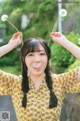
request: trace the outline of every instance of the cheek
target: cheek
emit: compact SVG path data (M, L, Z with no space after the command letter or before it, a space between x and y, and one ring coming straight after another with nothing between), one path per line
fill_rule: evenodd
M27 61L25 62L27 67L29 67L29 63Z
M27 67L29 68L31 64L30 60L27 58L25 58L25 62Z
M26 61L26 66L29 67L32 65L31 62L32 61Z

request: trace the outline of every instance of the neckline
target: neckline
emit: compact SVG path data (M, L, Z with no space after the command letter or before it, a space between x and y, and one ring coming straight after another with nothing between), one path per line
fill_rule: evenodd
M29 83L30 89L36 89L34 90L38 91L46 85L45 80L45 78L42 80L38 88L36 86L30 78L29 76Z

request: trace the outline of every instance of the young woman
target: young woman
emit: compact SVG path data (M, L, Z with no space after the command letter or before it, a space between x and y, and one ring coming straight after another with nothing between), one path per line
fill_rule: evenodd
M8 44L5 45L0 47L0 57L1 57L6 54L17 46L22 42L22 33L20 32L18 32L14 34L10 40Z
M49 61L51 53L49 48L46 43L42 38L30 38L24 42L24 44L21 49L21 53L22 71L22 76L17 76L9 73L3 72L5 71L0 70L0 95L10 95L12 96L12 100L18 121L59 121L60 119L60 114L65 92L72 93L79 93L80 91L80 82L79 84L80 78L80 68L76 68L68 72L61 74L51 74L49 65ZM49 36L53 37L55 35L53 34Z

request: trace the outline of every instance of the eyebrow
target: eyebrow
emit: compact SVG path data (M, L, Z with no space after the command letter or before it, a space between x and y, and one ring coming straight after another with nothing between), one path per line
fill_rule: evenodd
M38 50L36 51L40 52L44 51L45 53L45 50Z
M29 52L29 53L40 52L45 52L46 54L46 51L44 50L37 50L33 52Z

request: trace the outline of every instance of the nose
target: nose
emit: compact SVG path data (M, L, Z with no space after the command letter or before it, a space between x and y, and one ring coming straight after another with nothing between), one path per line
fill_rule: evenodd
M39 55L35 55L35 58L34 58L36 62L40 61L40 56Z

